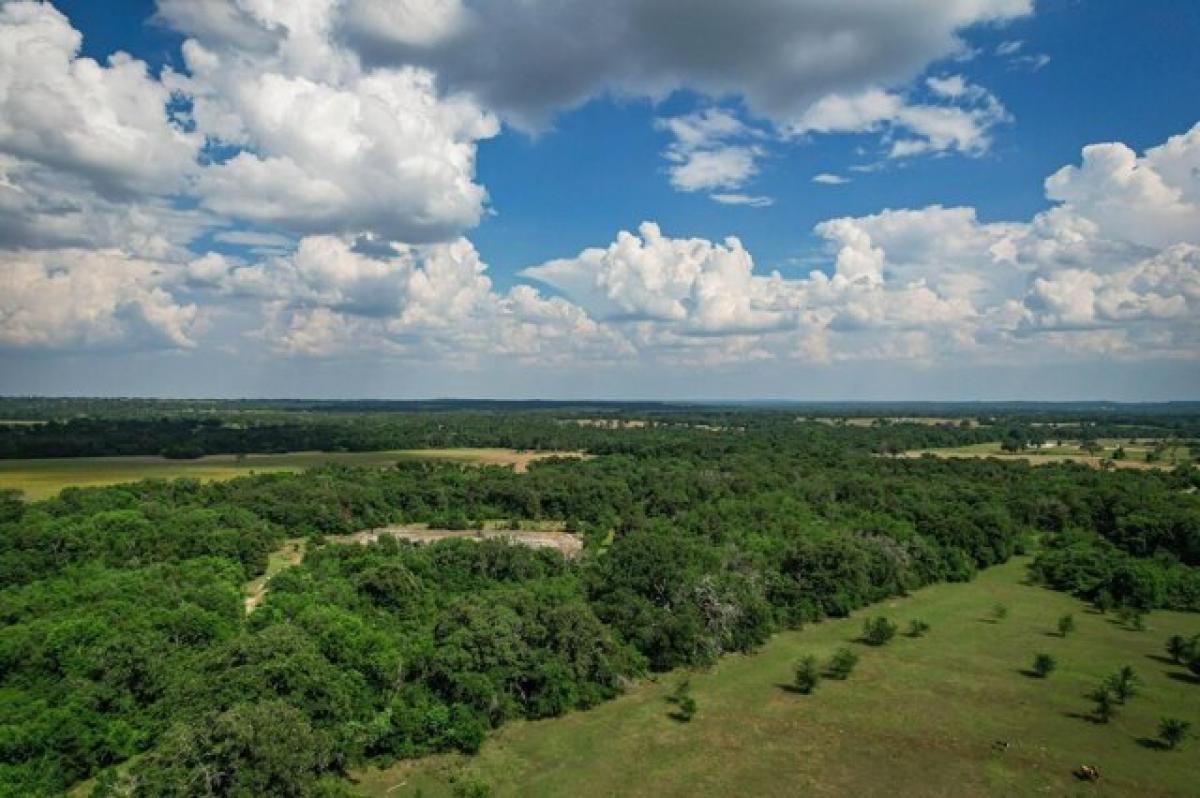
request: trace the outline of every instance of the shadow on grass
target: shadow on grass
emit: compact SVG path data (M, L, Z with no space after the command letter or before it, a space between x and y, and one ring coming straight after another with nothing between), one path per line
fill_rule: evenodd
M1166 673L1167 677L1173 680L1189 684L1200 685L1200 677L1183 671L1170 671Z
M1181 666L1181 663L1178 662L1170 657L1158 654L1147 654L1146 657L1151 660L1170 666Z
M979 618L978 621L979 622L991 624L997 624L1000 622L993 618Z
M1042 680L1046 679L1046 677L1031 669L1023 668L1018 670L1018 673L1028 678Z
M1168 746L1162 741L1156 738L1145 737L1141 737L1136 739L1138 745L1148 749L1154 750L1165 751L1170 750Z
M693 718L693 716L678 710L673 710L667 713L667 717L676 722L683 724L690 723Z
M1063 716L1068 718L1082 720L1097 725L1106 725L1106 722L1092 713L1085 713L1070 711L1063 713Z
M1044 631L1042 634L1047 637L1062 639L1065 639L1066 636L1056 631Z
M813 692L812 690L804 691L792 684L782 683L776 683L776 687L785 692L798 695L809 695Z

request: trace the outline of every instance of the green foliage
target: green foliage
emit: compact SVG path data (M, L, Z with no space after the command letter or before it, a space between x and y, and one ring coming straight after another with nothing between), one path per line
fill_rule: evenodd
M827 665L826 674L829 678L843 680L849 677L858 663L859 656L853 649L844 646L837 649Z
M809 655L802 658L797 664L794 671L793 685L796 691L803 694L810 694L815 690L820 681L821 675L815 656Z
M671 717L681 722L690 722L698 709L697 703L692 694L691 681L685 678L680 680L674 689L667 697L667 701L677 708L671 713Z
M897 632L897 625L884 616L878 616L864 620L862 638L865 643L874 646L881 646L891 641Z
M929 632L931 628L927 622L921 619L913 619L910 623L908 628L907 635L914 638L923 636Z
M1038 678L1047 678L1057 667L1057 662L1054 657L1046 653L1039 653L1035 655L1032 671Z
M1095 703L1093 714L1095 719L1101 723L1108 723L1116 713L1116 701L1110 689L1107 685L1102 685L1093 692L1091 696Z
M1076 624L1074 615L1068 614L1060 617L1057 623L1057 629L1060 636L1065 638L1076 629Z
M1105 685L1116 701L1122 704L1137 694L1140 681L1131 666L1126 665L1105 680Z
M549 717L610 699L640 672L709 664L725 652L751 652L777 630L839 615L937 581L964 581L1021 550L1033 530L1045 531L1033 575L1056 588L1145 610L1164 606L1200 609L1200 504L1186 473L1101 472L1069 467L1028 468L1016 463L879 458L874 453L994 441L1004 429L1023 442L1043 434L1026 419L993 428L892 423L866 427L797 422L794 411L641 407L645 428L591 427L566 411L440 407L417 413L246 404L223 409L131 402L119 408L80 399L51 424L0 429L0 457L111 454L368 450L466 445L589 451L595 459L540 461L526 472L407 461L385 468L322 467L300 474L269 474L217 483L147 481L101 489L67 489L54 499L26 504L10 491L0 498L0 794L49 795L139 755L130 772L166 796L189 779L220 771L213 792L327 794L341 769L366 761L478 749L489 730L511 719ZM570 525L588 545L580 560L491 540L449 540L420 547L385 538L370 545L347 545L338 535L397 522L474 528L483 523ZM243 586L266 570L269 555L294 537L309 540L305 562L273 575L265 599L250 616L243 614ZM864 625L863 639L880 646L896 635L896 623L877 617ZM857 657L847 648L826 665L831 678L846 678ZM284 730L293 747L280 750L255 735L268 726ZM689 718L696 708L687 694L675 706ZM1200 670L1200 657L1181 652L1182 661ZM50 400L28 400L43 410L60 408Z
M997 603L993 607L991 611L991 616L993 620L998 621L1004 620L1008 614L1008 609L1005 605Z
M1191 722L1182 719L1170 717L1164 717L1159 723L1159 738L1167 750L1175 750L1190 736Z

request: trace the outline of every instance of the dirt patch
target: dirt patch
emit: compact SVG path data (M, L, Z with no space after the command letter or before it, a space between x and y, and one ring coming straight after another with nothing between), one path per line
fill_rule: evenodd
M440 529L414 524L382 527L330 539L342 543L371 543L383 537L391 537L421 543L427 543L452 538L462 538L471 540L502 539L533 548L555 548L569 559L575 558L582 552L583 544L580 538L560 530L544 529L536 530L526 529L508 530L504 529L460 530Z

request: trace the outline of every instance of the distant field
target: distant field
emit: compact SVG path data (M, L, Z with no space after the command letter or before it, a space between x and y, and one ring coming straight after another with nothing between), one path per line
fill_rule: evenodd
M228 479L253 473L294 472L329 463L363 466L386 466L403 459L427 459L483 465L510 465L522 473L532 461L554 456L581 457L580 453L520 452L515 450L463 448L340 453L302 452L282 454L212 455L193 460L174 460L153 456L0 460L0 488L16 488L32 500L48 498L66 487L92 487L154 478L165 479L189 477L204 481Z
M453 795L451 780L466 773L490 785L497 796L687 796L906 795L939 796L1082 795L1195 796L1199 740L1181 752L1157 751L1138 741L1153 736L1162 715L1181 716L1200 728L1200 682L1163 658L1163 642L1168 635L1200 633L1200 616L1165 612L1150 614L1147 632L1130 631L1065 594L1023 584L1026 558L987 571L971 584L934 586L844 619L777 636L755 655L727 657L709 672L690 674L699 713L689 724L670 720L665 699L682 674L636 685L627 695L591 710L551 720L513 723L492 734L477 757L446 755L358 773L357 789L365 796ZM812 696L797 695L783 689L798 658L810 653L824 659L837 647L849 643L863 656L848 682L823 681ZM1128 663L1143 681L1143 688L1107 726L1085 719L1092 703L1085 697L1100 679ZM915 639L902 636L878 650L855 644L864 615L886 614L902 623L921 617L933 626L927 637ZM1060 669L1044 681L1024 674L1037 651L1056 656ZM1065 640L1052 633L1058 616L1074 612L1078 630ZM1085 762L1101 770L1098 784L1079 783L1071 772ZM1006 619L993 623L989 611L999 601L1010 610Z
M1100 454L1091 454L1072 443L1061 446L1050 444L1045 448L1035 448L1015 453L1002 451L1000 442L991 442L953 447L916 450L904 453L904 457L920 457L927 454L944 457L1020 459L1038 465L1071 460L1095 467L1109 460L1117 468L1150 469L1169 469L1192 460L1187 446L1179 445L1168 447L1162 454L1161 459L1155 462L1146 462L1146 455L1155 448L1153 442L1143 441L1132 443L1126 440L1102 439L1097 442L1101 447ZM1119 444L1124 449L1126 457L1112 461L1112 455Z
M961 426L965 421L965 426L974 428L981 426L977 419L962 417L918 417L914 416L866 417L836 417L822 416L820 417L799 417L797 421L816 422L831 425L843 425L857 427L870 427L883 422L895 424L912 424L928 426Z

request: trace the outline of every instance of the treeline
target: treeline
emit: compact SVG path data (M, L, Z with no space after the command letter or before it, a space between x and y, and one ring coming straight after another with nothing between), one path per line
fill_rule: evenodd
M8 494L0 501L0 794L49 795L99 773L98 795L333 795L351 766L445 750L473 751L490 729L512 718L541 718L604 701L641 673L712 662L724 652L753 650L774 631L833 616L932 582L971 579L976 571L1040 544L1037 574L1055 586L1118 604L1199 609L1200 501L1196 471L1107 473L1071 466L1032 467L1010 462L887 459L871 455L871 442L896 431L803 424L773 413L746 412L724 420L724 432L687 425L597 431L536 414L493 420L491 439L478 428L489 417L476 414L417 416L395 429L478 434L478 445L508 445L516 433L547 441L582 440L609 453L587 461L549 460L520 475L507 469L409 463L381 469L326 468L207 484L184 480L65 491L55 499L27 504ZM395 521L470 527L494 521L558 521L585 538L580 560L494 541L452 540L421 547L387 540L368 546L342 544L331 536ZM265 569L268 553L292 536L309 538L306 560L274 577L262 605L245 617L242 586ZM112 767L136 757L119 775Z

